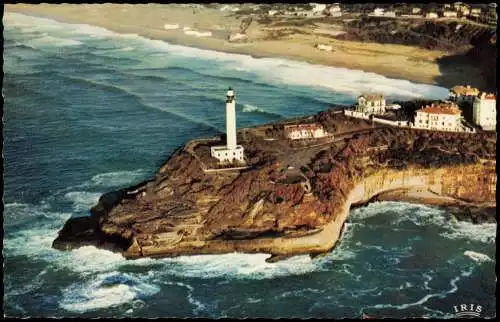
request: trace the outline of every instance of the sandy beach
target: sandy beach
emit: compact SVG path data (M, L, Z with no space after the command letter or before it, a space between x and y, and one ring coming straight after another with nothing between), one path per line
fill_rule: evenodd
M360 70L376 73L392 78L405 79L416 82L451 87L462 82L478 86L483 85L483 78L480 71L467 64L447 68L445 77L437 59L451 55L441 51L432 51L410 46L337 40L317 35L296 33L283 39L273 40L265 40L262 35L270 31L255 21L246 31L250 41L243 43L232 43L227 40L229 34L238 32L241 21L229 13L217 9L201 8L197 9L173 4L145 4L141 5L119 4L85 4L77 5L71 4L53 5L47 4L33 5L21 4L11 5L5 5L6 12L15 12L49 18L68 23L83 23L105 28L120 33L134 33L152 39L162 40L177 44L232 53L247 54L257 57L282 57L317 64ZM210 37L200 37L185 34L185 27L201 32L212 32ZM328 43L333 47L333 52L321 51L313 47L318 43ZM177 29L165 30L165 24L178 25Z

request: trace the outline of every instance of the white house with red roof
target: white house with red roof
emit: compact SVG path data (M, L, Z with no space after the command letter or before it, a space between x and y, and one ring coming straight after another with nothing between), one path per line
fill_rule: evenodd
M425 106L416 111L413 127L423 129L446 131L462 131L463 129L461 119L462 121L462 112L456 104L452 103L433 103L433 104Z

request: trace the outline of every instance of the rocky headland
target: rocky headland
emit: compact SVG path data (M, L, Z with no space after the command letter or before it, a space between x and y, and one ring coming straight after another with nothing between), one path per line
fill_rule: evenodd
M298 254L318 255L330 251L338 241L344 223L348 218L350 208L378 200L401 200L450 207L451 220L467 220L475 223L496 222L496 133L450 133L391 128L372 124L364 120L348 118L337 107L294 122L320 122L334 137L312 140L291 141L283 137L283 122L238 130L238 142L244 146L247 160L246 167L237 170L215 169L217 160L210 158L210 146L223 143L225 137L191 141L173 153L152 179L129 188L106 193L91 210L91 216L68 219L53 244L54 248L67 250L86 245L90 245L119 251L127 258L176 256L180 255L239 252L272 254L271 261Z

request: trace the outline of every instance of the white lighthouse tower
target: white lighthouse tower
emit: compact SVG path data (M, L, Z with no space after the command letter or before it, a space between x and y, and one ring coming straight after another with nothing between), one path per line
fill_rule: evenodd
M235 107L236 103L234 94L234 90L230 87L227 92L226 107L226 125L227 147L230 150L236 150L236 122Z
M211 147L211 155L216 158L221 162L232 162L235 160L240 162L244 162L244 149L241 145L237 145L236 132L236 111L235 109L236 103L234 90L230 87L227 92L226 105L226 135L227 141L225 146L217 146Z

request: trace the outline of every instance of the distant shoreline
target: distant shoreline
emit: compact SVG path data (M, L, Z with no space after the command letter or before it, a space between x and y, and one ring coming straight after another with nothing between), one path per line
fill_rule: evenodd
M180 8L174 5L133 5L133 15L130 9L132 5L115 4L93 5L33 5L17 4L5 6L5 12L13 12L50 19L65 23L87 24L119 33L135 33L148 39L165 41L172 44L235 54L249 55L255 58L281 58L327 66L375 73L390 78L407 80L413 82L440 86L448 88L460 83L476 79L478 83L480 75L477 70L467 70L466 66L457 66L457 77L450 77L450 82L439 82L435 80L440 77L439 66L435 60L448 54L443 52L425 50L420 48L400 45L333 40L319 36L297 35L289 39L273 40L260 40L247 43L230 43L225 39L214 37L197 37L185 35L182 30L183 26L191 26L195 29L203 31L212 30L214 26L227 33L234 32L238 29L239 21L231 17L226 17L218 10L210 9L194 15L190 8ZM314 43L322 41L333 43L334 53L329 53L314 49ZM179 23L179 29L166 30L162 27L167 23ZM132 22L130 16L135 17ZM256 27L258 33L260 27Z

